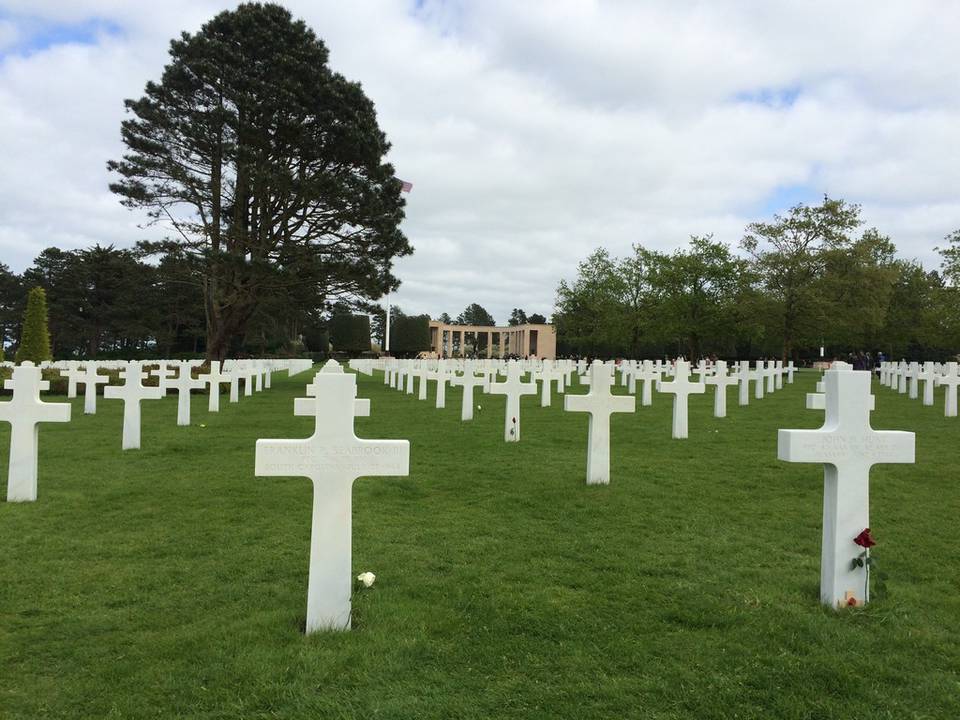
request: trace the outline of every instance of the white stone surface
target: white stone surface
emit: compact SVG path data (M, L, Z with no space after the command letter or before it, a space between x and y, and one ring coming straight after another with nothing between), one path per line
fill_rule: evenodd
M315 380L317 391L315 429L311 437L304 439L261 439L256 442L256 476L307 477L313 482L314 488L307 605L306 633L325 629L348 630L351 624L352 550L352 485L358 477L387 476L405 476L409 474L409 442L405 440L371 440L357 438L354 431L354 411L357 377L343 372L339 365L328 362Z
M92 360L84 364L83 376L81 382L84 386L84 414L92 415L96 413L97 403L97 385L105 385L110 381L107 376L99 374L100 365Z
M838 362L824 375L826 414L824 425L818 430L780 430L778 437L778 458L789 462L824 463L824 491L821 569L821 603L833 607L845 605L851 597L859 604L867 602L866 569L853 564L861 549L852 541L869 525L869 474L871 466L881 463L914 463L914 433L872 430L869 422L871 372L853 370L848 364Z
M935 381L938 375L935 368L935 364L931 361L923 362L922 368L918 371L918 380L923 383L923 389L922 404L925 406L934 406L934 387Z
M749 406L749 392L751 376L749 361L739 361L738 366L737 378L738 380L738 404L741 406Z
M591 382L590 391L585 395L565 395L563 408L567 411L589 413L587 462L586 479L587 484L608 484L610 480L610 415L615 412L635 412L635 397L628 395L613 395L610 390L612 366L596 360L590 367Z
M506 396L504 438L505 442L518 442L520 438L520 400L522 395L536 394L537 390L536 382L523 382L522 377L524 373L521 365L516 361L512 361L508 364L507 373L507 379L503 382L490 382L488 393L492 394L501 394Z
M451 380L452 375L448 361L444 359L437 360L436 369L428 372L427 377L436 382L436 392L435 409L441 409L445 408L446 384Z
M673 381L668 382L658 381L658 392L674 394L672 428L672 438L677 439L686 439L688 435L688 400L690 394L704 394L706 389L704 383L691 383L689 379L689 363L679 359L675 365Z
M714 374L705 377L704 384L709 385L713 385L715 389L714 398L714 417L721 418L726 417L726 394L727 387L737 384L738 378L734 375L728 374L725 361L719 360L715 364Z
M945 388L945 417L957 417L957 404L958 385L960 382L960 374L958 374L958 363L952 361L945 364L944 372L936 377L936 386Z
M7 502L32 502L37 499L38 471L39 423L52 422L69 422L71 417L71 405L67 403L47 403L40 400L40 392L49 389L49 382L42 380L41 369L29 361L13 368L12 377L4 382L4 388L13 392L11 400L0 403L0 421L9 422L11 427L10 438L7 495Z
M192 369L201 363L198 361L182 360L173 365L177 370L177 377L168 381L168 387L178 392L178 409L177 422L178 426L189 426L191 414L191 390L204 388L206 384L202 379L193 379L192 374Z
M141 445L141 413L140 402L144 400L161 399L164 395L159 387L145 387L142 382L146 375L143 370L141 361L128 361L121 371L121 379L125 384L118 386L108 386L104 388L104 399L122 399L124 406L122 440L122 449L138 449Z
M210 361L208 373L200 375L199 379L208 391L208 412L219 412L220 388L220 384L225 384L232 385L233 380L231 374L221 372L221 361Z
M462 375L452 377L450 381L450 385L462 387L461 421L468 421L473 419L474 397L474 389L478 387L484 387L487 381L485 376L480 376L476 375L476 367L474 361L467 361L464 366L464 371Z
M648 406L652 405L654 383L659 381L662 373L661 369L649 360L643 360L639 369L636 373L637 379L641 381L641 406Z

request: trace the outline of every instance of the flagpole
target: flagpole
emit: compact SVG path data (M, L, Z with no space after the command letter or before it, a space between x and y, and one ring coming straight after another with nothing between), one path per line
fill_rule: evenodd
M390 348L390 332L391 296L388 292L385 325L385 352L389 354Z

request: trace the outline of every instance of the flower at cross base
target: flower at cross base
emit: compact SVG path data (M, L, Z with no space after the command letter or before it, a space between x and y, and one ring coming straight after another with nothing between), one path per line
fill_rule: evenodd
M852 541L856 544L864 548L868 549L876 545L876 541L872 536L870 532L870 528L866 528Z
M367 588L371 587L374 583L376 579L376 575L373 573L368 571L361 574L357 576L357 580L363 584Z

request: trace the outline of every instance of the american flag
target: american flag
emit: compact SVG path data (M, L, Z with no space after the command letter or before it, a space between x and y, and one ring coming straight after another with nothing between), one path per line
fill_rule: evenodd
M406 181L400 180L401 184L401 192L410 192L413 186L412 183Z

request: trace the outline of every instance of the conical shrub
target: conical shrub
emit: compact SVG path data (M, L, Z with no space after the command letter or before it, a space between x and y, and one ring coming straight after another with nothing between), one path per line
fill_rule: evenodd
M47 305L45 292L42 287L35 287L29 291L24 316L20 343L15 358L18 363L29 361L36 363L51 359L50 340L48 325Z

